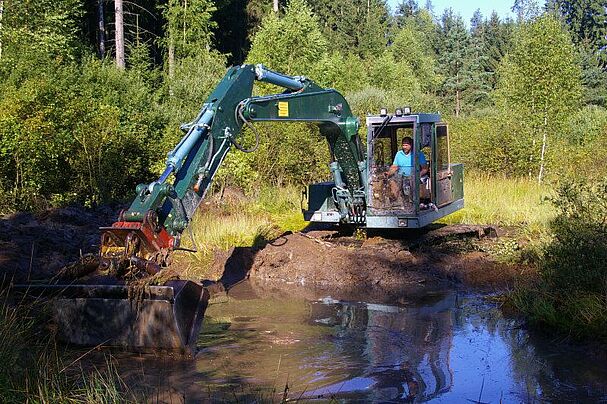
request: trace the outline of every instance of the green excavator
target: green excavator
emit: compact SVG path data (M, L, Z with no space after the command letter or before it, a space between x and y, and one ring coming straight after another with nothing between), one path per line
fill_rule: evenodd
M110 227L101 228L100 255L86 265L81 263L77 279L52 285L24 286L30 294L51 295L60 337L68 342L80 345L109 345L126 346L133 350L166 349L193 353L209 295L200 283L170 278L157 284L149 283L137 289L131 284L147 277L161 280L174 252L181 249L181 239L210 186L216 172L231 148L250 153L240 142L243 125L253 128L253 122L267 121L315 122L329 146L332 180L310 185L306 191L307 205L302 211L306 220L367 228L414 228L424 226L463 207L463 169L461 164L451 164L447 128L438 114L412 114L408 108L399 108L392 115L384 111L367 117L366 151L359 136L359 120L352 112L348 103L337 90L322 88L306 77L284 75L270 70L261 65L232 66L210 95L193 121L182 126L185 135L168 155L164 172L155 182L137 185L136 195L129 208L121 212L117 221ZM386 174L403 136L413 139L414 170L408 179L399 179L400 193L391 193ZM284 88L282 93L265 96L252 96L256 80ZM421 178L418 160L420 151L428 158L429 173Z

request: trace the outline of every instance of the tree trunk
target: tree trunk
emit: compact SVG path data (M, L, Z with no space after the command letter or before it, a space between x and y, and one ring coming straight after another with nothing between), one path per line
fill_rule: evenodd
M544 114L543 137L542 141L542 145L540 159L540 167L538 177L538 184L541 184L543 178L544 166L545 157L545 153L547 146L547 113L545 110Z
M461 99L460 91L458 88L456 91L456 95L455 116L458 117L459 117L461 108L461 102L460 97Z
M172 36L169 40L168 55L168 74L170 79L174 79L175 69L175 47L174 42Z
M187 11L188 5L187 0L185 0L184 3L184 8L183 27L183 46L187 45L186 44L186 40L187 24Z
M3 16L4 8L4 0L0 0L0 60L2 56L2 30L3 26L2 25Z
M278 13L279 8L279 4L278 0L273 0L273 9L274 13Z
M123 0L114 0L115 10L115 34L116 56L116 64L119 69L125 69L125 56L124 35L123 12Z
M98 33L98 49L100 58L104 58L106 53L105 42L105 29L104 6L104 0L98 0L97 9Z

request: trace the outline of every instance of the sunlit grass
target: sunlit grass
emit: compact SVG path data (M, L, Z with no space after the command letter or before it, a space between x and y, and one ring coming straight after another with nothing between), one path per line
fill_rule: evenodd
M303 198L301 192L301 188L294 186L287 186L282 188L272 187L265 187L259 190L254 197L254 203L250 204L249 209L250 213L259 213L268 214L273 224L283 231L299 231L306 227L309 222L304 221L301 209Z
M546 227L548 223L555 215L555 210L547 198L552 194L552 186L545 184L538 184L536 180L521 178L506 178L472 174L466 176L464 183L465 208L446 217L441 221L442 223L453 224L463 223L468 224L491 224L501 226L524 226L531 230L540 230Z
M186 245L190 248L196 247L197 252L187 254L181 258L181 262L185 263L182 273L183 277L195 279L221 276L210 272L215 253L219 251L227 251L233 247L257 247L287 231L298 231L304 228L307 224L303 219L300 207L301 201L301 193L293 185L281 188L275 187L263 187L243 200L227 202L201 210L195 217L191 225L191 229L195 240L195 245L189 241L188 232L184 233L183 239Z
M204 210L196 216L191 228L199 251L185 256L182 276L194 279L210 276L221 276L208 273L216 251L226 251L233 247L255 247L287 231L301 231L308 223L303 220L301 209L302 197L300 188L294 186L276 187L265 186L257 190L243 200L235 201ZM536 181L529 179L514 179L476 175L468 175L465 180L465 208L440 220L444 224L490 224L500 226L510 226L522 228L530 241L539 233L544 233L550 220L554 215L554 209L546 197L551 196L552 188L548 185L538 185ZM188 245L188 232L183 235L184 242Z

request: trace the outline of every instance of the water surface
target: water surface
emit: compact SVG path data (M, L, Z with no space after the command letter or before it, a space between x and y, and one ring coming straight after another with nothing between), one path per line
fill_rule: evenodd
M502 317L496 303L479 295L450 290L429 291L414 299L400 299L396 302L339 301L326 294L311 298L297 297L297 293L266 294L257 292L247 283L231 289L229 296L209 305L199 343L200 351L193 361L135 355L116 355L118 367L130 386L147 386L146 395L153 400L197 402L213 400L239 401L258 400L279 401L283 396L293 399L374 402L430 401L441 402L528 402L561 400L576 401L607 401L607 364L597 359L600 355L528 331L517 321Z

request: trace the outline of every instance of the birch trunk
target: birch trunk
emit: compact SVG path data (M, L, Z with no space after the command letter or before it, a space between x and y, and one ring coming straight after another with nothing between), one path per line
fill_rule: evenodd
M168 74L170 79L174 79L175 69L175 48L173 39L172 38L169 40L168 55Z
M124 34L123 11L123 0L114 0L115 10L115 34L116 56L116 64L119 69L125 69L125 57Z
M538 177L538 183L541 183L543 178L544 167L545 153L547 146L547 111L544 111L544 116L543 135L541 152L540 159L540 167Z
M3 24L2 26L4 7L4 0L0 0L0 60L2 57L2 51L3 45L2 40Z

